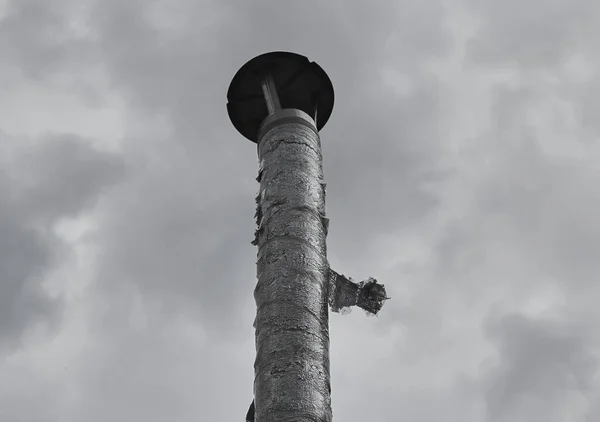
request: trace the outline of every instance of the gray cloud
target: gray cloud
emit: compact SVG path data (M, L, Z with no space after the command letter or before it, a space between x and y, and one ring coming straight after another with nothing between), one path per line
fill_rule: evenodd
M231 336L230 326L238 315L240 303L252 297L254 270L254 258L251 251L253 203L229 194L218 197L219 191L207 195L201 190L212 187L208 179L199 178L200 185L182 183L182 177L190 181L199 176L195 170L153 168L151 173L142 173L135 184L126 187L105 233L106 249L104 261L111 264L101 274L101 286L118 292L120 283L133 283L142 293L160 299L171 312L198 313L200 320L211 321L211 329Z
M0 277L2 281L0 299L0 344L13 347L25 329L35 322L46 322L54 325L60 315L63 301L48 296L41 284L48 273L68 252L54 231L54 226L60 219L75 216L91 207L106 187L119 181L123 176L123 163L114 156L94 150L87 143L73 135L53 135L43 139L40 146L26 147L32 143L26 140L12 140L4 134L2 140L8 144L22 142L21 146L15 145L10 156L3 157L0 184L2 188L0 230Z
M113 154L96 150L83 140L74 135L49 135L40 145L30 152L24 152L17 162L13 164L14 171L22 181L19 191L21 206L29 211L32 218L50 221L63 217L75 217L79 213L89 210L94 207L99 195L108 187L123 179L125 175L125 165L121 158Z
M592 51L597 46L592 35L595 27L595 18L598 14L598 5L587 1L568 1L534 2L522 3L515 1L499 3L490 0L482 2L471 2L473 15L480 20L480 29L469 45L471 57L474 61L493 65L499 63L510 64L527 67L559 66L563 60L574 54Z
M7 197L9 190L7 179L3 178L1 182L2 190L2 215L0 226L0 265L2 281L2 293L0 297L0 346L13 346L15 341L26 327L33 321L43 320L50 317L56 317L61 305L46 296L39 286L39 281L34 278L43 273L47 266L51 264L56 248L52 238L37 232L22 221L18 208Z
M65 0L44 1L36 0L8 1L7 12L0 25L0 51L5 58L9 60L28 76L44 79L52 77L56 73L67 67L72 71L80 71L93 60L93 49L91 49L90 40L86 35L77 33L76 29L71 24L73 11L78 11L82 3Z
M590 395L595 374L598 368L598 356L594 355L595 346L589 343L588 335L582 327L569 323L530 319L520 315L507 315L489 322L487 332L498 349L499 355L499 364L487 377L488 394L487 399L492 421L524 421L543 416L548 421L559 421L570 415L578 414L573 402L580 394L585 397Z
M222 419L233 419L246 412L252 398L248 385L252 384L253 345L251 341L228 343L222 343L211 337L201 328L194 317L164 318L164 312L159 309L162 305L161 300L151 301L145 300L141 314L146 315L144 324L124 324L130 317L134 303L129 296L111 307L110 312L102 321L111 324L103 327L103 334L90 354L95 363L84 365L79 375L81 398L70 410L72 420L87 420L91 422L127 417L134 420L159 421L169 418L184 421L207 417ZM111 334L107 338L107 327Z

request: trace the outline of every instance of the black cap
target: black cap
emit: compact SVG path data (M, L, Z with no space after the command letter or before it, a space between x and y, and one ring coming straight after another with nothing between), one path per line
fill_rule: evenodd
M327 122L333 110L334 98L333 85L324 70L317 64L298 54L287 52L271 52L253 58L238 70L229 87L227 94L227 108L230 119L237 130L245 137L256 143L260 125L269 114L262 88L261 81L268 72L273 78L282 109L300 109L312 117L316 117L317 130L321 130Z

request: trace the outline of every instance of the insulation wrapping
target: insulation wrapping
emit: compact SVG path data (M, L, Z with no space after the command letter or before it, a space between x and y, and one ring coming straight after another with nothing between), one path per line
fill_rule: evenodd
M325 215L325 186L323 179L321 148L317 130L309 123L283 122L268 130L258 142L260 192L256 197L257 206L256 217L257 229L253 243L258 246L257 263L257 283L254 294L257 307L255 323L257 356L255 361L254 406L255 422L282 422L294 414L294 422L331 422L328 314L329 268L326 256L326 240L328 221Z

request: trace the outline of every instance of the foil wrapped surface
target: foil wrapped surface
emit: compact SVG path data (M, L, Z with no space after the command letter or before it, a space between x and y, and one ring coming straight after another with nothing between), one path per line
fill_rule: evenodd
M256 198L257 206L256 214L257 226L253 243L258 246L257 263L257 284L254 292L257 308L255 323L257 356L255 362L255 372L253 416L256 422L282 422L294 414L294 422L330 422L332 418L330 392L329 343L328 319L329 268L326 256L326 240L328 221L325 216L325 186L323 179L321 147L317 130L308 123L287 121L274 126L264 133L258 143L260 191Z

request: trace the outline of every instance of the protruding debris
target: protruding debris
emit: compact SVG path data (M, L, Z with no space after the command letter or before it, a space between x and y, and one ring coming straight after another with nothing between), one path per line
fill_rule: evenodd
M367 280L359 283L359 290L357 302L357 306L369 313L376 315L381 309L385 300L389 299L386 294L386 291L384 285L378 284L376 279L370 278Z
M322 224L326 235L328 234L329 226L329 224L330 220L326 217L322 215L320 216L321 222Z
M253 400L247 413L246 418L246 422L254 422L255 420L254 416L255 414L254 400Z
M386 295L386 291L384 285L378 283L373 277L359 283L355 283L350 279L330 269L329 272L329 304L333 312L339 313L345 308L353 306L357 306L364 310L369 314L376 315L382 307L385 300L389 299Z
M262 219L261 197L261 195L260 191L255 198L256 209L254 217L255 217L256 224L257 228L259 226Z
M255 230L254 234L254 238L251 243L252 245L257 246L259 241L260 234L262 233L263 229L262 225L261 225Z
M259 236L261 229L262 218L261 197L261 193L259 192L255 198L256 205L256 209L254 217L255 217L256 225L256 229L254 233L254 237L251 243L251 244L255 246L258 245Z

